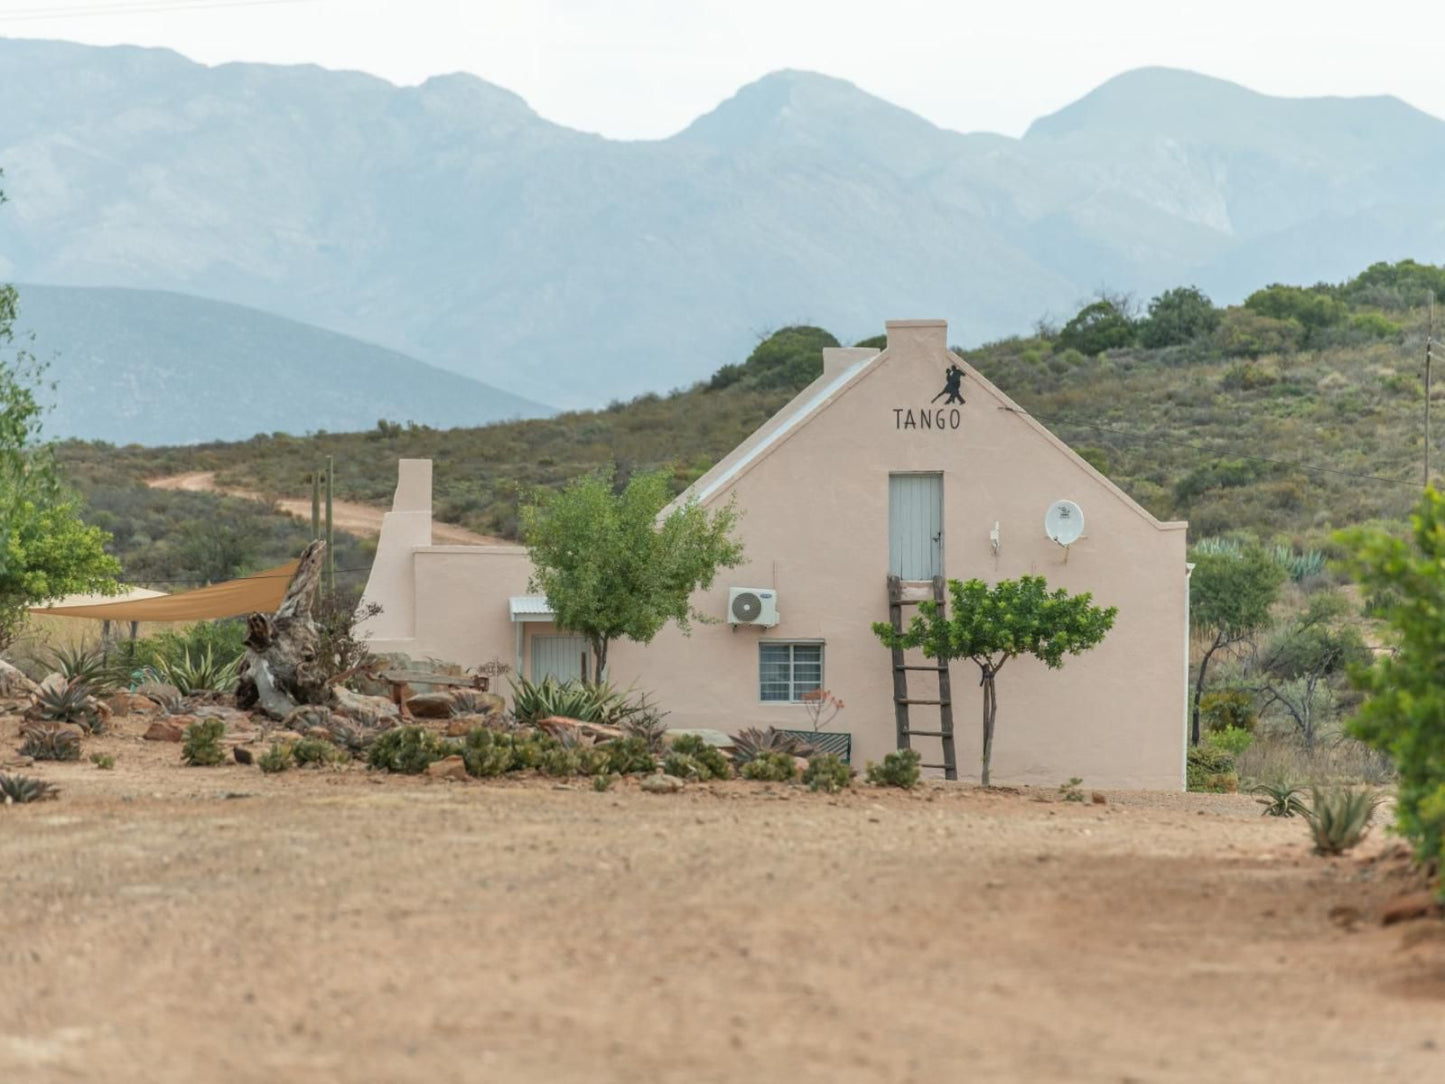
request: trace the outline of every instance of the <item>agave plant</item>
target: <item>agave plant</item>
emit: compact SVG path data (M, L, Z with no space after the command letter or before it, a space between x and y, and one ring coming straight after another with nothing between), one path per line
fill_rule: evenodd
M531 725L544 718L557 716L589 722L602 722L608 692L599 693L598 688L576 681L560 682L549 676L538 682L532 682L525 678L512 682L515 715L519 722Z
M1260 782L1249 788L1249 792L1258 796L1257 800L1263 807L1261 815L1278 817L1309 816L1312 811L1300 796L1302 789L1288 782Z
M48 722L29 726L24 729L20 753L38 760L73 761L80 759L81 741L78 734L62 725Z
M1316 852L1322 855L1337 855L1345 853L1361 842L1368 831L1374 814L1382 799L1378 793L1367 788L1360 789L1345 787L1323 789L1317 786L1312 788L1312 808L1309 813L1310 828Z
M66 678L57 673L49 676L37 687L29 714L31 718L54 722L76 723L89 733L99 733L104 727L104 712L90 685L79 678Z
M795 757L809 757L815 752L813 747L796 736L768 727L765 731L757 728L745 728L731 737L734 764L740 769L751 761L772 753L779 753Z
M81 681L94 692L107 693L122 688L127 682L128 676L124 670L107 659L103 651L98 649L81 647L68 648L63 646L53 649L50 653L49 663L61 676L70 681Z
M241 661L239 657L225 664L216 661L211 646L207 647L194 661L188 648L181 660L156 659L149 669L149 678L173 686L184 696L210 692L230 692L236 687Z
M22 804L58 798L59 791L54 785L31 777L0 773L0 805Z
M489 715L496 709L496 702L489 693L469 688L455 688L450 695L450 711L453 716L466 715Z

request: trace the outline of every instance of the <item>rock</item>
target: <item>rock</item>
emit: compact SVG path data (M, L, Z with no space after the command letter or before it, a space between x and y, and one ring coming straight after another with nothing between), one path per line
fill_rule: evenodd
M434 778L458 781L465 781L468 777L463 757L459 755L454 755L429 764L427 768L427 775Z
M237 744L232 751L234 760L239 764L246 765L252 765L255 761L255 756L253 750Z
M1099 805L1103 805L1107 804L1107 797L1103 792L1097 791L1093 791L1091 794L1091 800L1093 804Z
M1429 890L1419 890L1395 898L1386 905L1382 913L1381 920L1383 926L1421 918L1440 913L1441 908L1434 893Z
M160 705L156 701L137 693L122 692L111 695L107 702L114 714L121 716L144 715L153 714L160 710Z
M315 726L308 729L305 733L306 737L314 739L327 740L331 740L331 733L329 729L323 726Z
M809 762L807 758L803 757L793 757L796 772L800 776L808 770L809 766Z
M660 771L655 774L643 778L640 784L642 790L649 793L658 794L668 794L680 792L684 789L685 785L681 779L664 774Z
M1359 922L1362 916L1358 908L1347 904L1336 904L1330 908L1327 917L1336 925L1346 930L1353 930L1354 926Z
M384 697L370 696L356 693L339 685L331 688L331 709L365 726L390 726L400 719L399 709L392 701Z
M664 741L669 745L677 738L683 736L698 736L708 745L724 749L731 749L734 743L732 738L720 730L705 728L679 728L668 730L664 736Z
M33 756L14 756L0 763L0 767L8 769L27 768L32 767L35 763Z
M277 731L271 732L267 736L270 740L280 742L284 744L293 743L302 740L303 735L295 731L282 729Z
M37 685L17 668L8 662L0 659L0 699L10 699L21 700L29 697L37 691Z
M501 714L505 709L505 699L500 695L469 688L453 688L445 690L419 694L409 697L406 702L408 712L415 717L441 719L460 713L492 716Z
M302 705L289 713L281 723L283 728L303 733L316 728L325 729L333 718L330 708L320 705Z
M143 736L145 741L182 742L184 735L184 728L179 724L179 720L186 717L173 717L166 720L158 720L152 723Z
M488 728L499 718L494 715L463 714L450 718L443 729L446 737L463 737L473 729Z
M178 701L182 699L180 691L173 685L157 682L146 682L139 685L133 692L159 704Z
M536 725L545 732L555 737L565 732L573 732L590 737L597 741L606 741L623 737L625 732L622 728L557 716L553 716L539 720Z

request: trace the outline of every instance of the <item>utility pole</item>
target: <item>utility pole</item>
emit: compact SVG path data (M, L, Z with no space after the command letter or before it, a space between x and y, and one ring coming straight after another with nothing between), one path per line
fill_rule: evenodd
M334 556L333 515L333 482L334 462L332 456L327 456L326 481L326 579L328 595L334 595L335 562Z
M1431 294L1425 356L1425 441L1424 464L1424 485L1428 488L1431 481L1431 390L1434 311L1434 294L1432 289Z

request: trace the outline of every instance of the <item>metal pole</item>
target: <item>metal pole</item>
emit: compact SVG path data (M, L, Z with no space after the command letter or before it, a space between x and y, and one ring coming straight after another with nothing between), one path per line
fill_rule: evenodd
M335 564L334 556L333 513L333 477L334 465L332 456L327 456L326 481L326 572L327 590L328 594L334 593Z
M1434 304L1433 289L1431 293L1425 353L1425 419L1424 484L1428 489L1431 481L1431 451L1432 447L1431 426L1431 398Z
M321 536L320 527L320 473L313 470L312 481L312 508L311 515L312 541L318 540Z

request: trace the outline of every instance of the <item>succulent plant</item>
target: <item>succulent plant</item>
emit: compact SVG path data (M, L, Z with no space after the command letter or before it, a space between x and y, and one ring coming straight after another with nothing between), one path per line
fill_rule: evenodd
M104 712L90 685L80 678L66 678L60 674L52 674L38 686L30 713L32 718L55 722L75 723L88 732L97 733L104 727Z
M225 732L225 723L219 719L205 719L189 724L184 733L184 743L182 749L182 761L190 766L218 766L226 760L226 753L220 742Z
M1299 796L1302 789L1288 782L1260 782L1251 787L1249 792L1259 796L1257 800L1263 807L1261 815L1280 817L1292 817L1298 815L1310 816L1311 810Z
M31 777L0 773L0 804L6 805L27 803L58 798L59 791L54 785Z
M1312 792L1312 807L1309 814L1309 825L1316 852L1322 855L1341 855L1356 846L1368 832L1373 816L1381 801L1380 795L1371 789L1313 787Z
M791 734L770 727L765 730L754 728L744 728L731 738L733 746L733 762L740 769L752 760L769 753L781 753L790 756L809 757L816 751L808 743Z
M69 761L79 760L81 753L81 738L76 732L60 724L46 722L27 726L22 733L24 739L19 751L22 755L32 757L36 760Z
M123 668L107 659L104 652L98 649L81 647L57 647L50 652L49 664L66 680L84 682L91 690L99 692L111 692L124 687L128 676Z
M470 715L480 715L485 716L495 713L497 700L490 694L477 689L465 688L455 688L450 695L450 712L451 716Z

